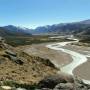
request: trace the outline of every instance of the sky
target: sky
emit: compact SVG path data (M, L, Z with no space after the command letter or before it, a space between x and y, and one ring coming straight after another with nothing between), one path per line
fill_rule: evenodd
M21 26L23 27L34 28L38 26L50 25L55 24L61 23L74 22L83 20L90 19L90 0L0 0L0 26L11 25Z

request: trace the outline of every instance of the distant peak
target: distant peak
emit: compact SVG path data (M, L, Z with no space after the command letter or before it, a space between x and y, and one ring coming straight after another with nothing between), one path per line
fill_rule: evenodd
M86 24L90 24L90 19L86 19L88 20L81 21L81 23Z

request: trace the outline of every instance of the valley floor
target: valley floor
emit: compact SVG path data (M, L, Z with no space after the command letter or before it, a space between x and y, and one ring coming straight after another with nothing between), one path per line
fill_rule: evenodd
M23 50L27 53L31 55L41 56L39 57L41 57L50 59L55 65L56 63L56 66L60 68L60 67L64 67L63 66L68 64L72 62L72 57L70 55L60 51L52 50L47 48L46 45L50 44L52 43L49 43L45 44L47 43L44 44L30 45L19 47L18 48L18 49L22 49ZM90 80L90 74L89 70L90 66L90 57L86 57L88 58L88 61L85 63L79 66L73 71L74 75L75 75L87 80ZM87 56L88 55L90 54L90 47L81 46L73 45L67 45L62 48L64 48L74 51L78 52Z
M77 75L82 78L88 80L90 80L90 70L89 72L90 64L90 47L81 46L73 45L68 45L63 48L66 48L70 50L74 50L72 51L78 52L82 54L86 55L86 56L88 60L88 61L79 66L73 71L74 75Z
M64 66L65 65L70 64L68 63L72 62L72 59L69 54L64 53L60 51L53 50L46 47L46 45L51 44L51 43L46 44L44 43L45 44L40 44L34 45L36 44L32 45L28 46L30 45L28 45L24 47L22 47L24 51L25 52L31 55L39 56L43 58L50 59L52 63L53 63L59 68ZM25 47L26 47L26 48L25 49Z

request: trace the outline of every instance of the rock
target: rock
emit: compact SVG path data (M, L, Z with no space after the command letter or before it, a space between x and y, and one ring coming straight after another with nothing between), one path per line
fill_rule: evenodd
M75 82L75 86L76 90L88 90L88 87L83 83L81 83Z
M59 74L47 77L39 82L39 87L42 88L49 88L53 89L57 84L62 83L68 83L66 82L70 83L74 83L74 78L70 75L63 73L61 73Z
M78 77L75 77L75 83L84 84L82 79Z
M39 90L51 90L53 89L45 88L43 88L41 89Z
M89 86L88 88L89 85L86 85L83 81L83 80L78 77L75 78L75 84L74 82L76 90L88 90Z
M18 88L15 90L26 90L28 89L22 88Z
M74 84L70 83L61 83L57 85L56 85L54 89L55 90L74 90Z
M10 50L6 50L5 53L8 54L3 56L5 56L16 63L22 65L23 63L23 62L18 56L17 58L17 54L14 52Z
M12 56L10 56L10 59L16 63L22 65L23 63L23 61L16 57Z
M5 53L12 56L16 57L18 55L16 53L10 50L6 50Z
M12 61L18 64L23 65L24 62L20 59L20 58L9 55L4 55L2 56L6 57Z
M11 90L13 88L9 86L1 86L1 88L7 90Z
M45 64L51 67L57 68L56 67L49 59L45 59Z

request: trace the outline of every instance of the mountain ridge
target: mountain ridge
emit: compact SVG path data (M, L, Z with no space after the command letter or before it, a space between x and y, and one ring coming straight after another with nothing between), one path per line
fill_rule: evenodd
M84 21L79 21L79 22L71 22L71 23L60 23L60 24L47 25L47 27L46 26L38 27L34 31L34 32L31 32L32 34L40 34L40 33L43 34L43 33L50 33L51 35L53 32L54 34L82 34L83 31L83 35L86 34L87 31L89 32L89 27L90 27L90 19L87 20L84 20ZM88 30L87 30L88 29ZM85 31L86 31L86 32ZM85 32L85 33L84 33Z
M31 36L31 34L26 32L22 29L18 29L17 27L10 25L8 26L0 27L0 36Z
M50 35L54 34L58 34L63 35L69 34L82 35L88 35L89 34L90 36L90 19L86 20L77 22L66 23L62 23L50 25L40 26L34 29L30 29L25 27L22 27L11 25L0 27L1 30L2 29L4 29L2 30L6 32L4 33L9 33L10 35L10 32L13 36L15 34L18 35L31 35L31 34L35 35L40 34L38 35L43 34L41 35L46 34L52 34ZM2 31L0 30L0 32Z

